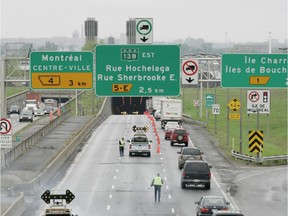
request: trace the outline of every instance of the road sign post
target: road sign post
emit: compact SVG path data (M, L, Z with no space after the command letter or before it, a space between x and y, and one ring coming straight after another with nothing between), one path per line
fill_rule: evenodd
M153 42L153 19L151 18L136 18L136 44L152 44Z
M82 52L32 52L30 56L30 87L33 89L93 89L93 53L84 51Z
M186 59L182 61L182 84L194 85L198 85L198 60L188 59L187 61Z
M180 93L180 49L178 45L97 45L96 50L96 95L101 96L178 96Z
M211 107L212 107L212 106L215 102L214 94L206 94L205 98L206 100L205 99L206 103L206 108Z
M287 54L223 54L222 59L222 71L221 86L225 88L235 87L240 88L266 88L287 88L287 81L288 59Z

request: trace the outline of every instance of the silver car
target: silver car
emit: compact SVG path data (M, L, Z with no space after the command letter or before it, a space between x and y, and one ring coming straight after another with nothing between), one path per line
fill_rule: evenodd
M149 141L146 135L147 134L141 133L135 133L132 139L127 141L129 144L129 156L132 156L133 154L137 155L141 154L142 156L143 154L148 156L149 158L151 155L151 144L149 143L153 142L151 140Z
M24 110L20 113L19 118L19 122L28 121L33 122L33 112L30 110Z
M196 147L182 147L180 151L176 152L179 154L178 159L178 168L181 169L182 169L184 165L187 160L203 160L203 156L202 156L204 153L200 151L201 150Z

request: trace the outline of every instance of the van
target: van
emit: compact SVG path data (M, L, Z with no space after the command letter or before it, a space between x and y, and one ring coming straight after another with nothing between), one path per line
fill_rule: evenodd
M206 162L201 160L187 160L184 165L181 175L181 188L184 189L189 185L190 186L203 186L207 189L210 189L211 181L211 173L210 168L212 168L213 167Z

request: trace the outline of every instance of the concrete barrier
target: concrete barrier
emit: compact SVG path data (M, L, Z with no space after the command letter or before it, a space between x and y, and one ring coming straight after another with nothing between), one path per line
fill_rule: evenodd
M23 194L35 194L42 186L46 185L53 176L57 173L60 168L76 149L91 132L94 127L99 123L107 118L111 113L111 104L110 99L106 98L100 110L98 115L96 116L83 128L81 130L65 148L53 159L42 173L29 182L25 183L14 184L10 189L10 193L15 196L20 191L25 193Z
M25 209L25 202L24 195L22 192L20 195L8 209L6 209L6 211L1 215L4 216L11 216L22 215L24 213Z
M67 110L59 116L52 121L51 121L46 125L42 128L30 136L23 140L23 141L13 148L9 150L10 151L1 155L1 165L2 167L6 167L8 166L14 161L22 155L34 144L38 142L41 138L47 134L55 127L71 115L71 110Z

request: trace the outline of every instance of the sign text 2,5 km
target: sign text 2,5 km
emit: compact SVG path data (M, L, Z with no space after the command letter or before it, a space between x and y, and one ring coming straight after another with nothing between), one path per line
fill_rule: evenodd
M96 48L96 95L101 96L178 96L180 93L180 49L178 45L98 45Z
M240 87L247 88L254 87L279 88L286 88L288 80L287 79L288 62L288 58L287 54L223 54L222 59L222 74L221 83L222 87Z
M93 52L82 51L84 52L32 52L30 56L30 77L31 81L30 84L32 89L93 89Z

